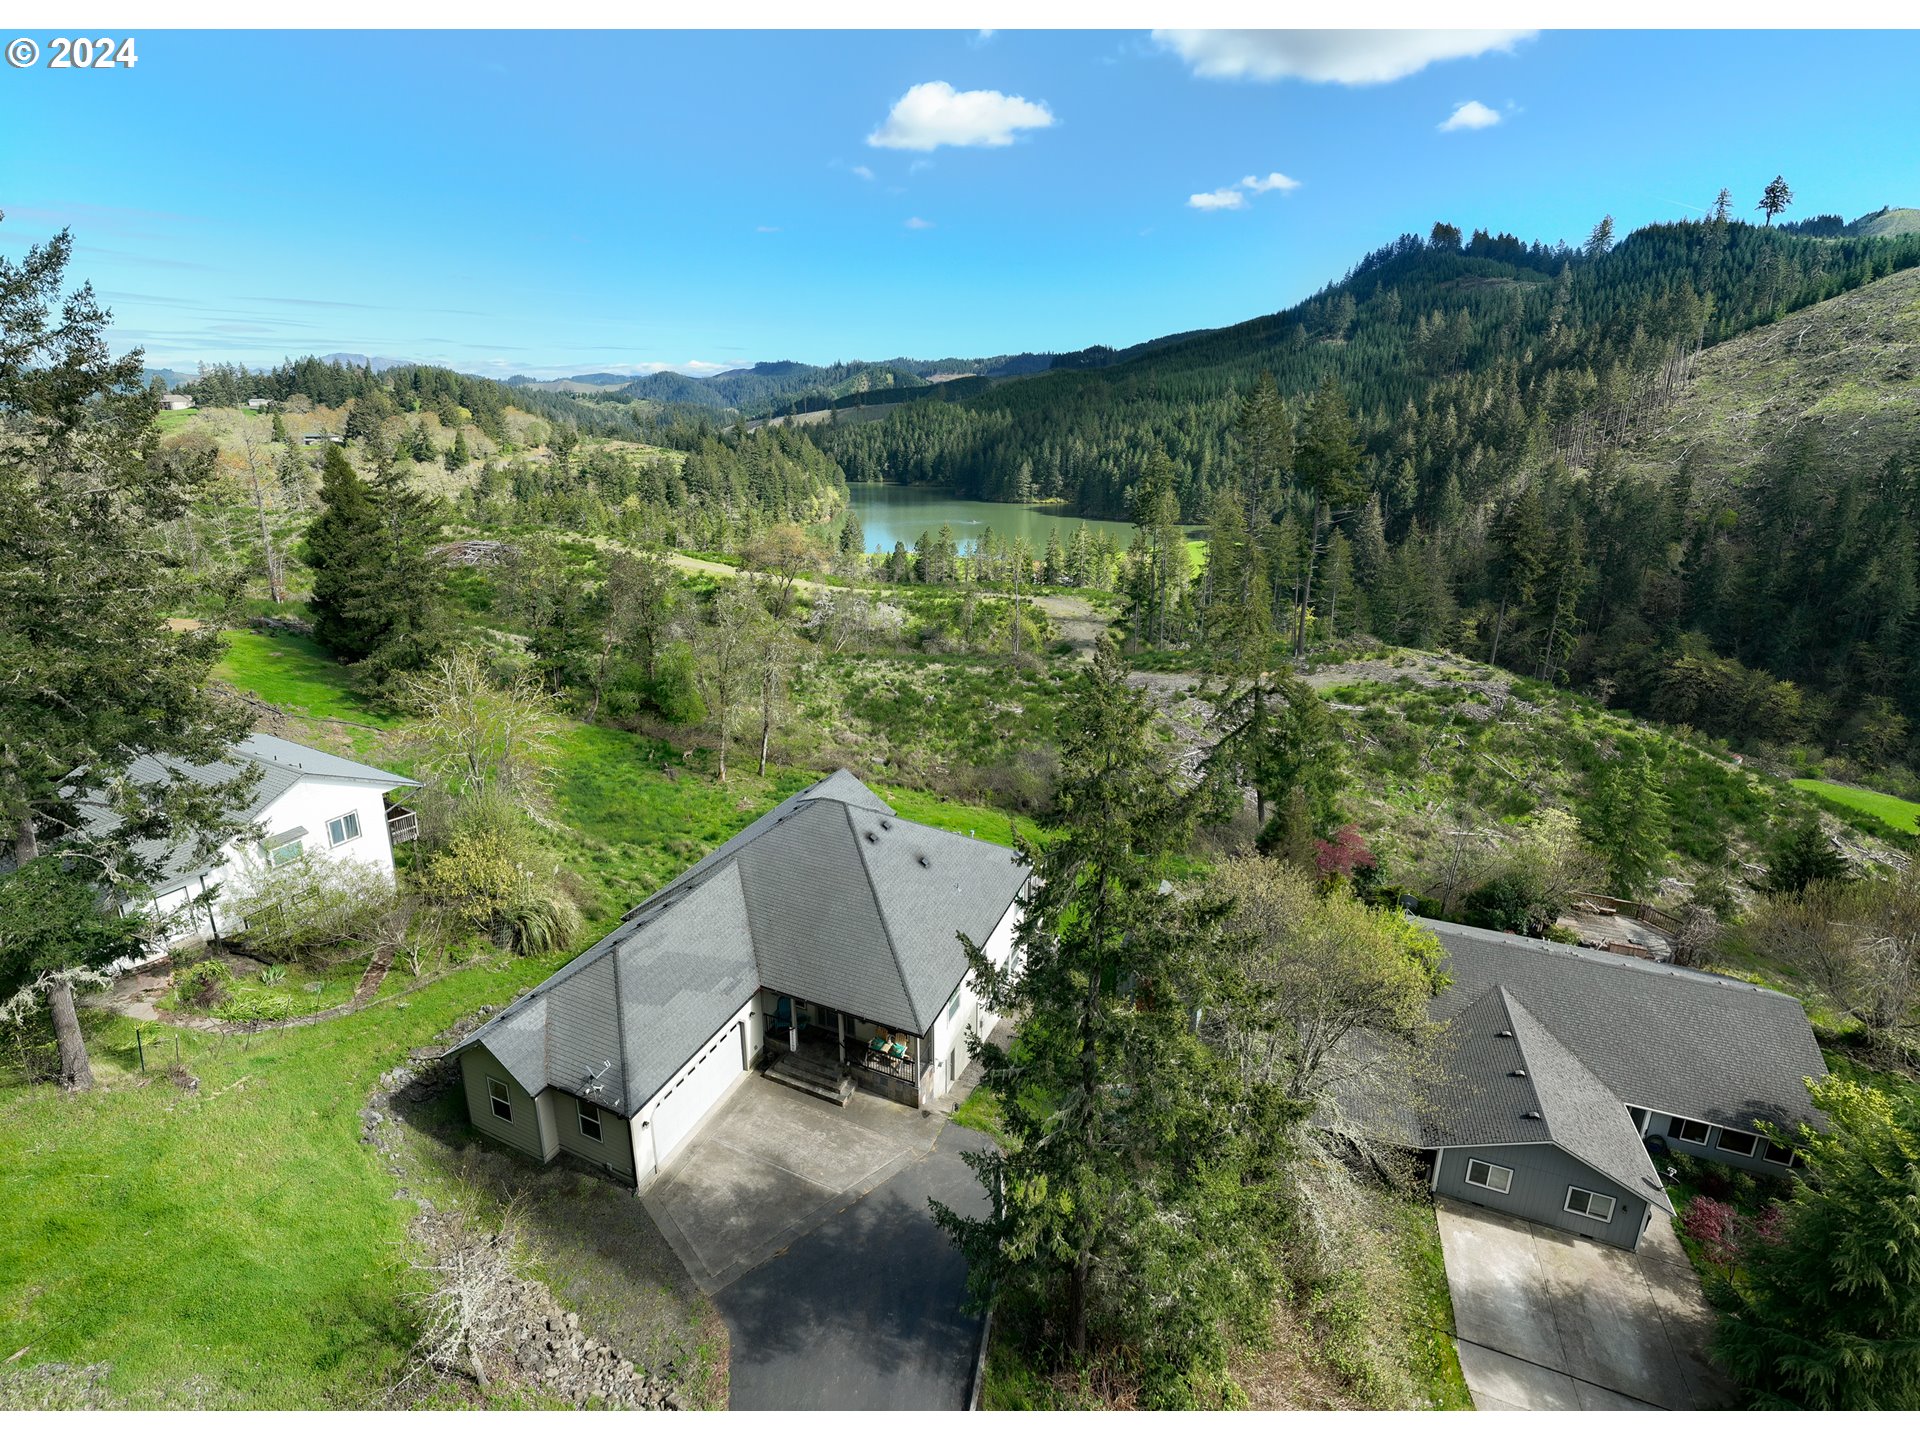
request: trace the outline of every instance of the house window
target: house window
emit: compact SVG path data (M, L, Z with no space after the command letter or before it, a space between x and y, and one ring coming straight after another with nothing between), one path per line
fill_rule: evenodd
M1613 1197L1603 1195L1575 1186L1568 1189L1565 1208L1568 1212L1587 1217L1603 1223L1610 1223L1614 1214L1616 1202Z
M359 837L361 830L357 812L349 812L344 815L331 820L327 824L330 846L337 847Z
M1717 1142L1717 1148L1727 1152L1750 1157L1756 1152L1760 1138L1750 1133L1722 1130Z
M946 1017L950 1020L956 1015L960 1006L963 987L956 989L947 1008Z
M1767 1161L1784 1166L1793 1164L1797 1157L1792 1148L1769 1141L1765 1144L1764 1157Z
M304 845L303 840L296 839L269 849L267 858L270 868L298 860L303 855Z
M1465 1177L1468 1184L1505 1194L1510 1191L1513 1172L1508 1168L1479 1159L1469 1159Z
M602 1130L600 1109L594 1104L584 1100L577 1100L580 1133L587 1138L599 1142L602 1138Z
M1712 1128L1703 1122L1676 1117L1671 1119L1668 1129L1668 1137L1692 1144L1706 1145Z
M489 1076L487 1083L491 1109L495 1117L506 1122L512 1122L512 1110L511 1093L506 1082Z

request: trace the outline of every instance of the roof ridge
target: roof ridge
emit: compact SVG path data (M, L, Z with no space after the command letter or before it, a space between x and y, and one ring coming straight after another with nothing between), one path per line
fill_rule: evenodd
M1557 1145L1561 1142L1554 1132L1554 1127L1548 1113L1548 1108L1534 1074L1535 1066L1527 1053L1526 1046L1513 1019L1516 1010L1532 1024L1541 1024L1502 984L1496 983L1491 989L1505 1015L1514 1046L1520 1058L1520 1065L1527 1087L1533 1098L1534 1110L1546 1131L1547 1140Z
M926 1027L917 1007L912 985L907 975L882 899L881 891L876 883L862 843L862 838L851 813L852 807L842 802L842 809L856 853L859 857L862 871L901 990L918 1032L924 1034Z
M1799 1004L1796 998L1779 989L1708 971L1695 970L1668 962L1648 960L1585 947L1416 915L1415 923L1440 933L1453 933L1486 943L1557 956L1603 968L1692 982L1697 985L1726 989Z

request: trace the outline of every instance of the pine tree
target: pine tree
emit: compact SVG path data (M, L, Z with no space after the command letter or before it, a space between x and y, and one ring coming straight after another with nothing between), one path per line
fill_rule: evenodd
M371 491L348 459L344 447L328 446L322 472L319 514L309 526L305 539L308 563L313 573L312 609L315 616L314 639L339 657L351 661L364 659L378 642L379 628L366 608L366 597L384 581L385 536Z
M1043 584L1054 586L1064 583L1065 575L1065 560L1057 528L1050 527L1042 565Z
M1527 484L1510 496L1497 515L1489 535L1492 549L1490 571L1498 591L1498 608L1488 662L1496 665L1510 605L1526 608L1532 604L1535 587L1546 568L1551 542L1537 489Z
M842 555L861 555L865 553L865 543L864 530L858 511L849 506L838 537L838 548Z
M465 436L464 427L456 426L453 441L444 458L447 470L456 472L463 470L472 460L471 451Z
M1828 836L1817 814L1809 813L1781 833L1771 849L1764 888L1771 894L1800 895L1815 883L1847 881L1852 873L1848 861Z

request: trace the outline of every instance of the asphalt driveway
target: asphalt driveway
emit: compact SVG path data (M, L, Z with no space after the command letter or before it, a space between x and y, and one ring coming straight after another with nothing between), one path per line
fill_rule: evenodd
M732 1332L731 1407L736 1410L958 1410L966 1407L981 1327L980 1318L965 1313L966 1265L958 1252L934 1224L927 1203L934 1196L964 1214L984 1216L986 1197L960 1155L990 1143L979 1133L947 1124L933 1149L793 1243L784 1253L740 1278L714 1297Z
M1694 1272L1664 1216L1657 1215L1638 1254L1443 1197L1435 1201L1462 1368L1477 1408L1530 1410L1719 1409L1732 1405L1733 1391L1708 1358L1713 1319Z
M743 1083L641 1200L699 1288L711 1296L731 1331L730 1393L733 1409L959 1409L966 1404L980 1328L979 1318L964 1314L966 1265L932 1220L926 1201L935 1196L961 1213L984 1214L986 1198L960 1155L989 1143L983 1135L861 1092L844 1109L757 1076Z

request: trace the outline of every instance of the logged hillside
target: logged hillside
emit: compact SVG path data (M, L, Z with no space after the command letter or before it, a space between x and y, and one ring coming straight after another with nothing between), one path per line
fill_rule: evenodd
M1920 442L1920 269L1909 269L1708 349L1668 406L1637 429L1625 457L1630 467L1671 473L1685 460L1700 480L1737 482L1777 457L1779 446L1806 425L1817 427L1824 453L1837 460L1871 466Z

